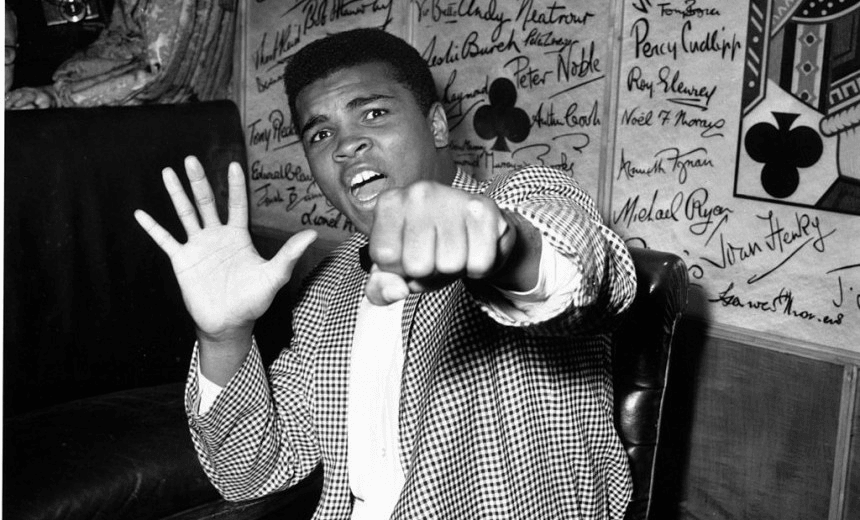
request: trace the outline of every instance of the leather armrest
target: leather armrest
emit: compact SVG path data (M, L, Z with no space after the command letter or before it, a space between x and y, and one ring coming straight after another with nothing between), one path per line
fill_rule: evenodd
M626 516L627 520L647 518L649 508L658 443L660 423L675 327L687 302L688 278L686 267L681 259L674 254L639 248L629 248L634 261L638 281L636 297L618 329L613 334L613 374L616 426L631 463L634 487L634 494Z

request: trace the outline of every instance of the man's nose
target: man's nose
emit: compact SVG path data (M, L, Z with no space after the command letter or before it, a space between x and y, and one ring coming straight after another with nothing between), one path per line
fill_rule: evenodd
M358 135L350 135L346 136L342 136L334 153L334 160L342 160L351 159L367 151L371 146L371 140L365 137Z

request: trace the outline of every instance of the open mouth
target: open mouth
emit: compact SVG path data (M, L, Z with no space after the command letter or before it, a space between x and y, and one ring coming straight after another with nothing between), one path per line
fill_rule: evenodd
M387 186L387 176L373 171L364 171L354 176L351 182L350 190L353 197L363 203L371 201L377 197Z

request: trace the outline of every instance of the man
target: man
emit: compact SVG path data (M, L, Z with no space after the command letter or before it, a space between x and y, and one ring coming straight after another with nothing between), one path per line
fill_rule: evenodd
M620 239L602 225L590 199L564 174L539 166L500 176L483 186L456 168L450 152L447 121L426 64L410 45L381 31L368 29L337 34L310 44L293 56L285 75L290 106L313 176L327 198L356 225L357 232L314 270L295 309L292 341L265 374L251 336L253 325L290 274L296 259L315 237L312 231L299 232L268 264L254 252L248 234L243 175L236 164L229 169L230 213L226 226L219 223L210 189L198 161L190 157L185 164L203 227L173 171L165 169L165 183L189 237L183 246L141 211L136 218L171 258L188 308L197 325L198 339L187 387L187 413L200 459L213 484L229 499L253 498L297 483L322 462L325 484L315 518L361 519L408 518L622 518L631 490L627 460L613 427L608 342L598 333L631 301L635 284L632 263Z

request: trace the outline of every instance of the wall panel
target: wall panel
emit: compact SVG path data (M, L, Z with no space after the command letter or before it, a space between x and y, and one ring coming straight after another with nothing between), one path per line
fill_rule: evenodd
M674 396L667 409L670 415L669 450L682 450L676 483L680 488L676 497L683 518L804 520L828 518L838 431L843 372L842 363L812 359L709 336L703 341L680 342L679 362L674 367L671 391ZM858 474L856 460L852 472Z

